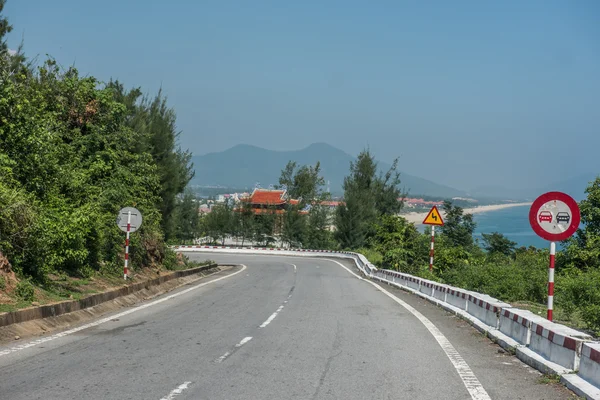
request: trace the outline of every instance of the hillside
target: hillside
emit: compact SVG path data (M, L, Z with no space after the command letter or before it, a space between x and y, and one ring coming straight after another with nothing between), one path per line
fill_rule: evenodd
M212 153L192 158L196 174L191 184L201 186L218 185L239 188L253 188L258 181L262 187L267 187L271 184L277 184L281 169L291 160L295 161L300 164L314 164L320 160L324 178L329 181L332 193L341 193L343 180L348 173L350 164L354 157L330 145L322 143L315 143L301 150L289 151L273 151L250 145L238 145L222 152ZM463 191L446 186L418 177L402 173L401 178L403 187L412 195L424 195L449 197L467 195ZM390 164L379 162L380 170L387 170Z

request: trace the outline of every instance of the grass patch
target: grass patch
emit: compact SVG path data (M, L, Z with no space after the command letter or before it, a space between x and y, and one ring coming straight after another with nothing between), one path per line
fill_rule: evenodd
M0 304L0 312L10 312L14 311L31 306L31 303L26 301L18 301L17 303L13 304Z
M560 382L560 376L555 374L551 374L549 375L544 375L538 379L538 383L543 384L559 384Z

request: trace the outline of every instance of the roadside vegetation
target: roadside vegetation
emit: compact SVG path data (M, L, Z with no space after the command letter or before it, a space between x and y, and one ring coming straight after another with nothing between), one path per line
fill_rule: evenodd
M50 57L43 61L27 58L20 47L16 52L8 50L6 38L12 27L2 13L6 0L0 0L0 300L8 308L27 305L34 301L48 301L80 295L98 289L89 283L100 277L108 280L97 287L122 276L124 256L124 235L115 224L118 210L125 206L136 206L144 215L144 223L140 230L131 235L130 264L134 272L147 268L178 269L183 263L165 244L188 229L188 215L181 209L187 198L181 194L192 177L190 154L178 147L175 113L168 105L166 97L160 92L153 96L144 95L141 88L128 89L119 81L102 82L91 76L81 76L75 67L64 68Z
M21 49L9 52L5 36L13 29L1 13L6 0L0 2L0 311L79 296L122 282L124 236L115 223L118 210L125 206L136 206L145 216L142 228L131 236L130 266L138 274L185 267L187 262L168 249L167 244L194 243L199 237L209 237L212 243L225 243L226 238L235 238L241 246L251 243L318 249L342 249L362 252L379 267L397 270L487 294L543 314L547 291L548 249L521 248L499 233L485 234L481 241L474 239L475 221L457 204L445 201L446 223L436 238L436 257L433 272L428 270L429 232L422 233L400 215L403 205L397 163L381 174L369 150L364 150L352 164L343 185L343 199L334 211L325 204L331 197L325 190L320 165L299 165L291 160L281 172L279 187L285 187L291 198L300 200L282 214L266 212L258 216L246 207L227 203L215 206L209 214L199 217L197 198L186 188L193 175L190 154L179 147L175 113L161 92L153 96L145 95L141 88L128 88L119 81L102 82L91 76L81 76L75 67L63 68L51 57L44 61L29 60ZM587 198L580 203L583 226L557 256L555 305L556 320L600 335L600 177L587 187Z

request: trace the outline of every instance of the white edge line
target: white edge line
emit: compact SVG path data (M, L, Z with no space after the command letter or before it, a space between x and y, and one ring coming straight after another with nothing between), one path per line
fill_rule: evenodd
M187 389L191 382L187 381L189 382L185 382L176 388L172 391L166 396L160 399L163 400L173 400L176 396L180 395L183 391Z
M369 280L364 279L345 266L341 263L335 260L330 259L328 260L338 264L360 280L362 280L374 286L407 310L423 323L436 340L455 368L473 400L492 400L466 362L450 342L436 326L427 318L422 314L407 303L400 299L377 284Z
M39 345L46 342L61 338L86 329L97 326L115 319L117 319L135 312L155 305L169 300L185 294L202 287L234 276L244 271L248 267L242 263L242 269L234 273L206 282L200 284L170 295L130 309L114 315L65 331L17 346L0 351L0 356L3 356L22 350Z

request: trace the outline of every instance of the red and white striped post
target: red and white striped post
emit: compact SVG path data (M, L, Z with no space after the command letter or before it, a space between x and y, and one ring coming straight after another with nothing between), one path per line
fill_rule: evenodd
M553 307L554 285L555 259L556 247L555 242L550 242L550 259L549 268L548 291L548 295L547 316L547 320L552 321L553 319Z
M433 224L431 227L431 239L430 254L430 258L429 269L431 273L433 269L434 255L434 251L435 231L435 227Z
M124 272L124 280L127 280L128 274L128 269L129 247L130 234L131 224L131 211L128 212L127 227L126 232L125 251Z

